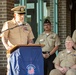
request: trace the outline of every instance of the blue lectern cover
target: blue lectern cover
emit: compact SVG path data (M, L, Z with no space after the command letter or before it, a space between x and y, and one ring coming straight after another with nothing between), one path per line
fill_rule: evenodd
M44 68L42 52L41 47L26 46L25 46L21 47L18 48L18 49L11 53L10 60L9 62L10 66L9 74L7 75L44 75L44 69L43 71Z

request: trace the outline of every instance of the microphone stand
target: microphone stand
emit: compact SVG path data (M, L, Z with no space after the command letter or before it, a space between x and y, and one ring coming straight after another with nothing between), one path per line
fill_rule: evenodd
M18 25L11 28L9 28L5 30L0 32L0 36L1 38L1 34L6 31L9 30L22 26L26 25L24 24L20 24L22 25Z

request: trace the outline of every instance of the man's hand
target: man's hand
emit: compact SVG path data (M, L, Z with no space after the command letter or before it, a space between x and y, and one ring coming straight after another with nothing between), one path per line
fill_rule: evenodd
M45 59L49 58L50 55L47 53L45 54L43 54L43 56Z
M12 46L7 46L6 49L8 50L12 48Z
M68 70L68 68L64 67L63 68L59 68L59 69L64 75Z

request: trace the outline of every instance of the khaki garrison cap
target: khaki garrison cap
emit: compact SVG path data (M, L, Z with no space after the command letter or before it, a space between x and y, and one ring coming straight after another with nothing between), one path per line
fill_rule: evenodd
M73 41L71 37L69 36L68 35L65 41Z
M10 10L15 12L13 13L24 14L25 14L25 6L18 6L13 8Z

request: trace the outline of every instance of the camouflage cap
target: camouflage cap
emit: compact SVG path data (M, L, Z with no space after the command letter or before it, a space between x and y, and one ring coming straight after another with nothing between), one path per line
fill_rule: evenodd
M15 12L13 13L24 14L25 14L25 6L18 6L13 8L10 10Z

